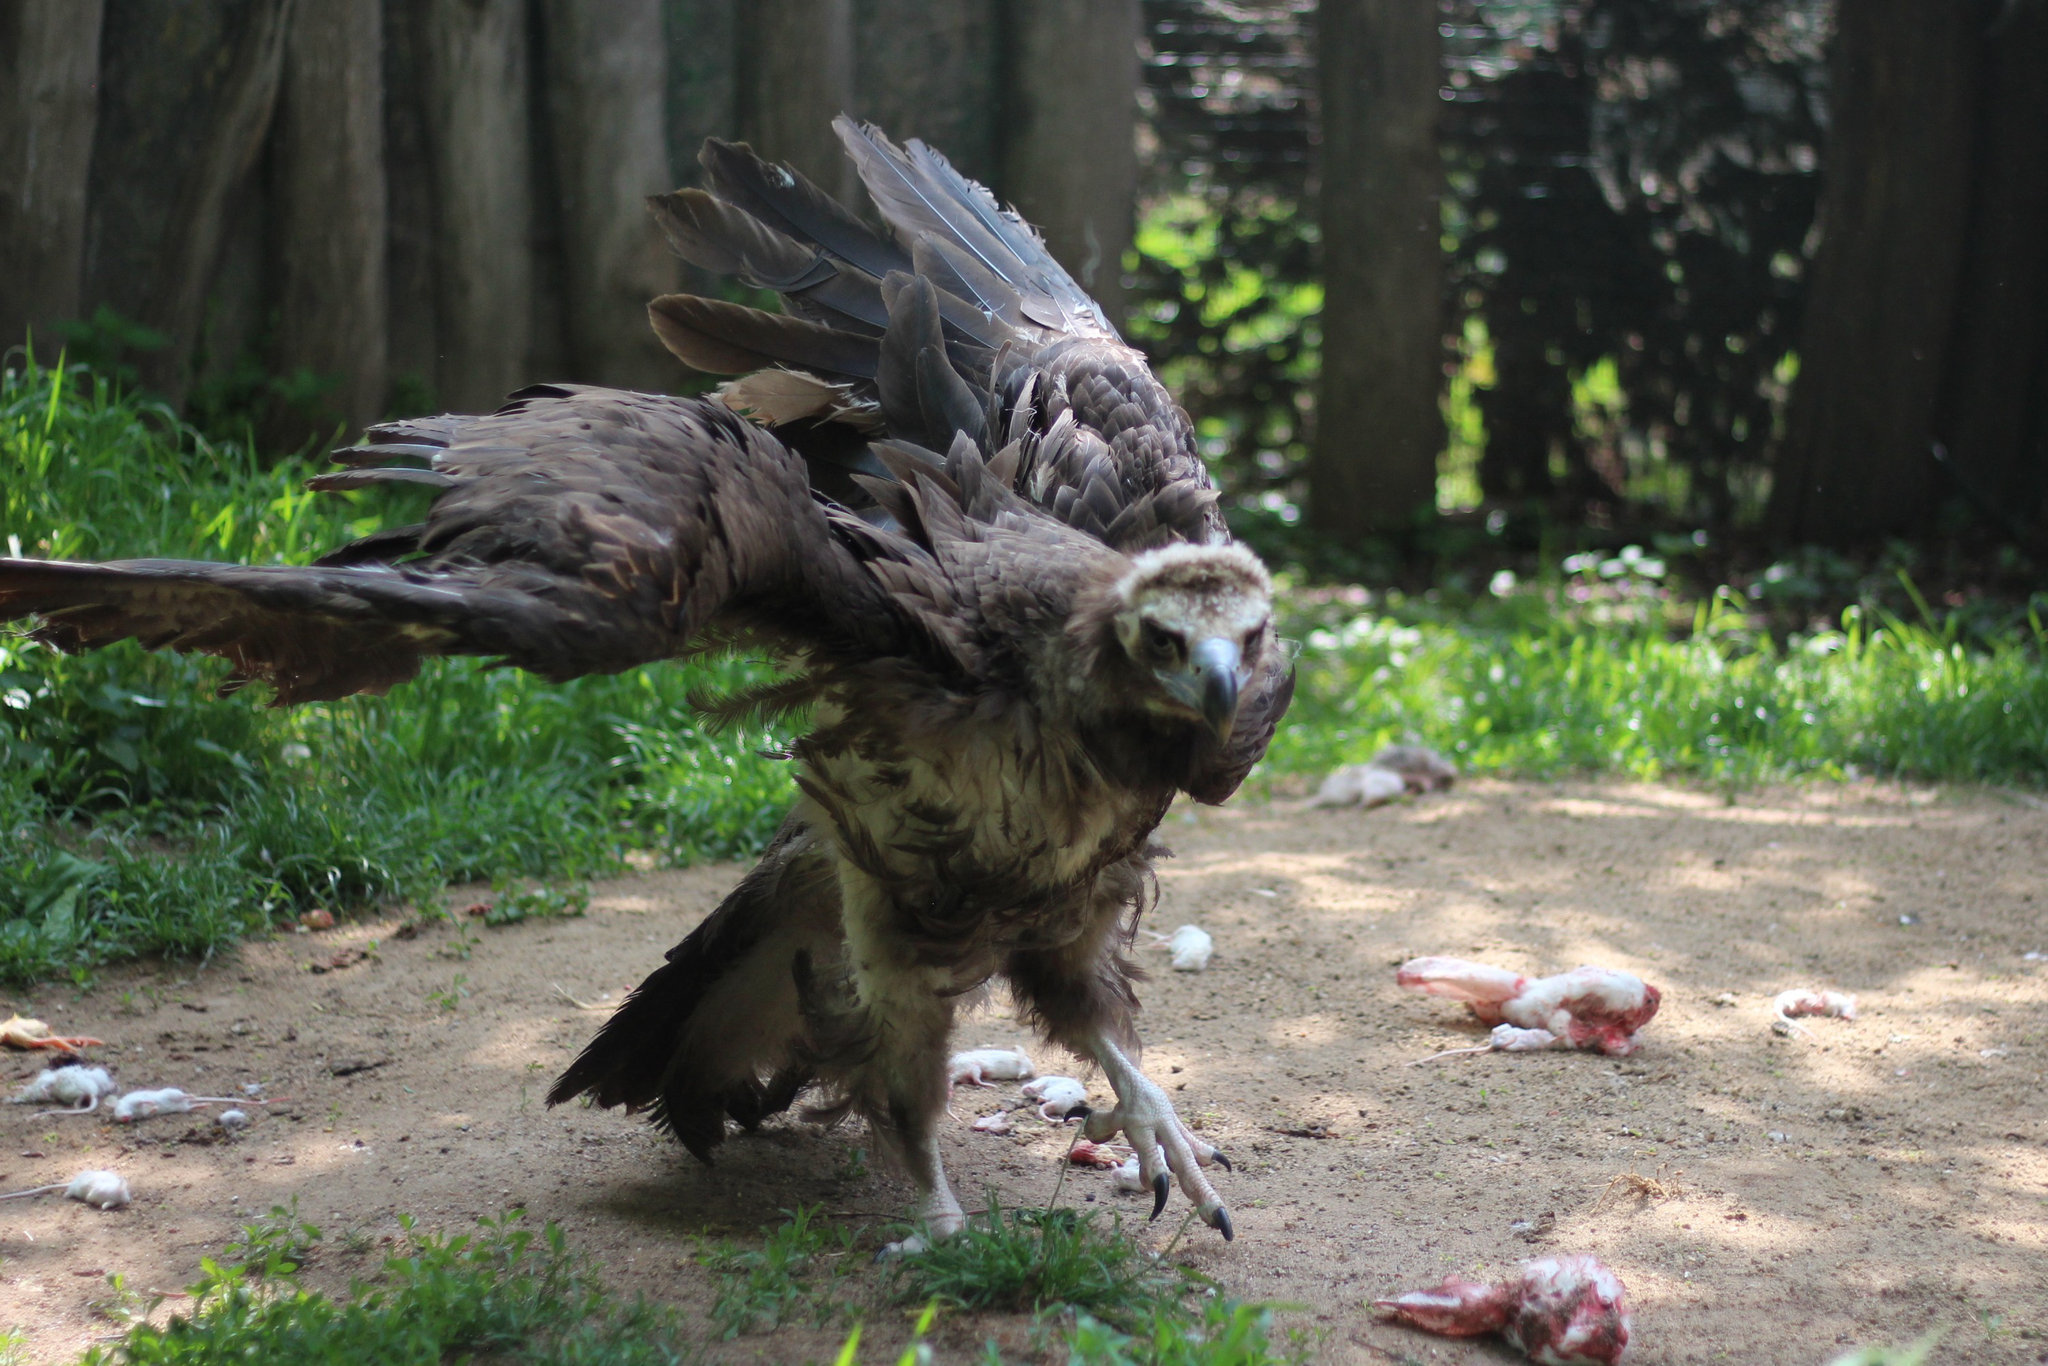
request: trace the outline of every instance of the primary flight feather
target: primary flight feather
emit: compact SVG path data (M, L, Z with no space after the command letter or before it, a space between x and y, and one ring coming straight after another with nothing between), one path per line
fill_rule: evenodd
M1202 1168L1219 1159L1139 1069L1130 939L1153 894L1151 836L1177 793L1222 802L1262 755L1290 697L1292 675L1273 633L1271 581L1254 555L1229 540L1185 414L1025 224L929 149L841 119L836 127L889 227L879 232L792 171L728 143L706 144L706 188L657 197L652 208L678 252L782 296L784 314L676 294L652 301L654 329L686 363L738 377L712 398L684 399L579 386L536 385L492 413L382 424L316 487L411 480L440 490L423 523L366 536L303 568L134 559L100 564L0 560L0 618L35 618L32 635L66 651L126 640L227 658L230 689L261 680L285 703L383 691L412 677L427 655L487 656L557 680L654 664L722 641L778 658L792 679L730 706L810 711L809 730L791 746L800 797L760 863L602 1028L548 1096L645 1110L698 1156L809 1093L815 1118L859 1113L902 1159L923 1194L916 1215L936 1237L962 1225L936 1150L953 1020L961 998L999 977L1045 1037L1100 1065L1118 1101L1086 1121L1090 1138L1126 1134L1161 1208L1172 1178L1226 1238L1230 1216Z

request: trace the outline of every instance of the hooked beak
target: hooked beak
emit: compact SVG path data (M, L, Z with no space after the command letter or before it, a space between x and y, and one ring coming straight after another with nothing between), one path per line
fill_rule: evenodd
M1185 670L1159 674L1160 680L1174 696L1200 713L1219 741L1227 740L1233 726L1239 698L1241 651L1235 642L1220 636L1198 641L1190 650L1188 666Z

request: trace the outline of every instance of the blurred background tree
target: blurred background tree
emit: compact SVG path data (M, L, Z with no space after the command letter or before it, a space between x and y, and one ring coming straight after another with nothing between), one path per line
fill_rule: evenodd
M1763 557L1797 544L1945 538L2014 576L2048 553L2048 12L2048 0L1881 1L1841 11L1829 0L625 0L595 7L554 0L0 0L0 349L34 337L45 360L61 345L216 426L251 425L278 451L394 411L483 406L532 378L682 389L697 384L651 343L644 298L687 281L644 215L643 196L690 179L703 136L745 137L844 195L854 191L826 124L841 109L932 142L1028 216L1182 393L1242 530L1278 557L1350 573L1398 573L1451 556L1659 538Z

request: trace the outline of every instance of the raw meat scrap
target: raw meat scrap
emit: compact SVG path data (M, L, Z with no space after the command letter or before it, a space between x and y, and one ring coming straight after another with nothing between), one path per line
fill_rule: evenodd
M74 1050L103 1044L102 1040L84 1036L70 1037L55 1035L44 1021L28 1018L15 1014L0 1023L0 1045L20 1049L44 1048Z
M1857 1001L1853 995L1831 990L1791 989L1778 994L1773 1001L1774 1013L1777 1021L1789 1025L1792 1017L1807 1016L1835 1017L1853 1021L1857 1018Z
M1660 990L1627 972L1588 966L1548 977L1531 979L1509 971L1456 958L1435 956L1413 959L1399 968L1396 981L1403 987L1464 1002L1479 1020L1489 1025L1508 1024L1524 1031L1547 1031L1572 1047L1591 1048L1616 1056L1632 1053L1638 1045L1633 1035L1658 1013ZM1517 1050L1544 1045L1525 1035L1488 1046Z
M1631 1323L1619 1277L1591 1256L1578 1255L1525 1262L1515 1277L1488 1286L1453 1276L1435 1288L1375 1302L1375 1306L1396 1321L1440 1335L1466 1337L1496 1331L1541 1366L1610 1366L1621 1361L1631 1336Z

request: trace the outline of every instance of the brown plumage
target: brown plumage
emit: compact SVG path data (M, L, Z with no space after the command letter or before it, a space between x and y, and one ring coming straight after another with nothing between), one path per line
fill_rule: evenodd
M228 689L263 680L281 704L391 688L433 654L489 656L555 679L627 669L732 640L785 661L792 679L723 707L810 712L810 730L792 746L801 797L761 863L628 999L549 1094L644 1110L706 1161L734 1121L749 1128L812 1090L816 1116L858 1112L900 1153L927 1196L917 1213L941 1236L961 1223L934 1146L951 1024L961 998L1000 976L1044 1035L1102 1066L1120 1102L1087 1121L1092 1138L1125 1131L1163 1205L1170 1173L1226 1237L1230 1219L1199 1167L1216 1159L1138 1069L1130 934L1153 894L1150 837L1177 793L1223 801L1263 753L1291 693L1291 673L1271 631L1271 585L1255 557L1229 542L1185 415L1023 223L931 152L841 120L839 131L890 228L879 233L790 171L715 141L704 152L708 189L657 198L653 209L680 253L783 295L787 315L676 295L652 302L654 328L681 358L712 371L753 371L710 399L679 399L574 386L534 386L493 415L396 422L375 428L321 487L410 480L440 489L425 521L356 540L306 568L139 560L92 565L0 560L0 618L36 617L35 636L70 651L126 639L229 659Z

